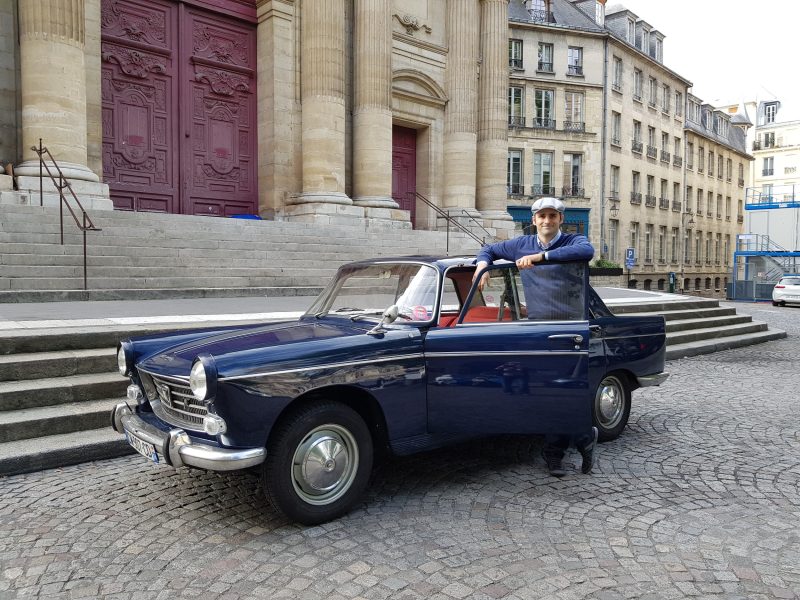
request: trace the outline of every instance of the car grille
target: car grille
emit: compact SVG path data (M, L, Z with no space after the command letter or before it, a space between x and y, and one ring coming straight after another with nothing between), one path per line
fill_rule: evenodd
M161 411L154 409L158 412L163 412L163 417L171 424L196 430L203 430L203 421L208 412L206 404L195 397L187 383L152 375L143 371L139 371L148 399L159 401Z

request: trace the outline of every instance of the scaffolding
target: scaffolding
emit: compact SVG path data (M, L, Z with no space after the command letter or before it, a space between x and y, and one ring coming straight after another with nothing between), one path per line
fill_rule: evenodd
M765 235L752 233L738 235L733 265L733 277L727 293L728 298L736 300L770 300L775 283L784 275L800 273L800 251L787 250Z

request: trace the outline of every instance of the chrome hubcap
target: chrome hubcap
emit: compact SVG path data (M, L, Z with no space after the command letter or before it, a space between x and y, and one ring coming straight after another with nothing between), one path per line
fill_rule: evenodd
M312 430L300 443L294 453L292 464L292 483L297 494L307 503L317 505L325 505L334 502L347 492L355 478L359 460L357 444L352 434L344 427L334 424L326 424Z
M615 377L608 377L602 381L598 389L596 399L598 419L605 428L613 429L620 421L624 411L624 395L619 382Z

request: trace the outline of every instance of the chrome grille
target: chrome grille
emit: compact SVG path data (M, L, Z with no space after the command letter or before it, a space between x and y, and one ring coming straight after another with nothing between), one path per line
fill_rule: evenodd
M148 394L148 399L158 401L158 407L154 405L154 411L164 413L160 416L171 424L197 430L203 430L203 419L209 413L206 404L195 397L187 382L179 381L145 373L140 371L144 386ZM145 382L145 378L151 380Z

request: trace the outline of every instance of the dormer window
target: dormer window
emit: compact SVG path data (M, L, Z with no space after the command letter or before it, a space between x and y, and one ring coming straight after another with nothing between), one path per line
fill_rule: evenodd
M655 59L659 62L663 62L663 40L659 38L656 38L655 53Z
M528 0L528 11L532 21L539 23L548 23L553 21L550 6L550 0Z
M631 45L635 45L635 22L633 18L629 18L627 24L627 40Z
M595 20L598 25L603 26L605 17L605 3L599 0L595 0Z
M776 117L778 105L777 103L771 103L765 105L765 113L764 111L765 118L765 123L767 124L774 123Z
M650 42L650 31L643 28L642 33L642 45L640 49L645 53L649 54Z

